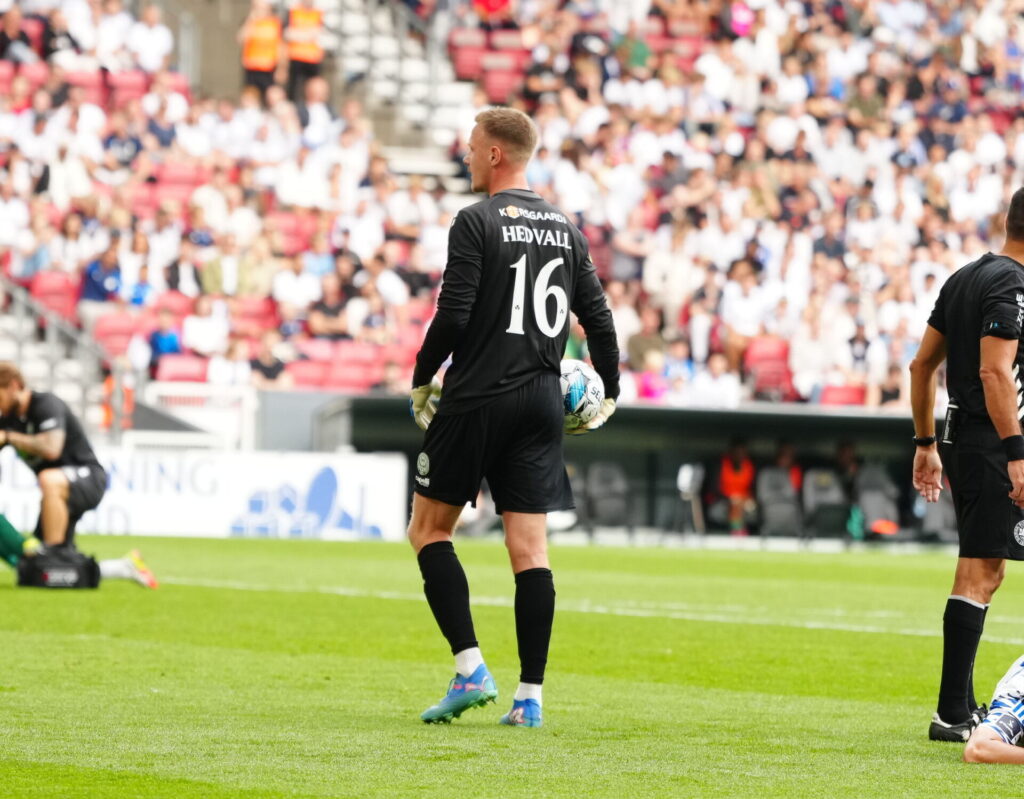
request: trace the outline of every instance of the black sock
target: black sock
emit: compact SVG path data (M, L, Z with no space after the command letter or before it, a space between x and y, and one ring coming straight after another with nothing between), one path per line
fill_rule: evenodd
M453 654L478 645L475 635L470 609L468 583L463 569L455 553L452 542L444 541L425 545L418 554L418 562L424 581L424 592L437 623L450 646Z
M974 667L974 662L972 659L970 675L968 682L968 689L967 698L969 710L973 713L979 706L974 693L973 673ZM984 621L987 614L988 606L983 609L981 620L982 626L984 625Z
M970 716L969 697L974 660L983 629L985 609L972 602L956 597L949 597L943 619L943 663L937 712L944 722L954 724L962 722Z
M520 682L542 685L543 681L551 633L555 602L555 592L551 570L544 568L535 568L520 572L515 575L516 588L515 597L515 616L519 658L521 666Z

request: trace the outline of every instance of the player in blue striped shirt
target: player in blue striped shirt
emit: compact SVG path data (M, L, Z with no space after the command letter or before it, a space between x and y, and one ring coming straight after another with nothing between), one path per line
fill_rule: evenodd
M966 746L963 757L965 762L1024 764L1024 691L1024 654L1013 663L997 686L987 716L974 730Z

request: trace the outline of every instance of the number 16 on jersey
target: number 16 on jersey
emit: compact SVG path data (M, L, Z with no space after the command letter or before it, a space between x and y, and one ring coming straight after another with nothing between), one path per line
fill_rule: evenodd
M565 291L561 286L549 284L554 271L565 262L559 257L547 262L542 268L533 289L532 303L535 321L538 329L545 335L553 339L560 333L567 321L568 299ZM509 267L515 272L510 323L506 333L524 335L524 309L526 274L526 253ZM555 318L553 322L548 319L547 301L550 296L555 298Z

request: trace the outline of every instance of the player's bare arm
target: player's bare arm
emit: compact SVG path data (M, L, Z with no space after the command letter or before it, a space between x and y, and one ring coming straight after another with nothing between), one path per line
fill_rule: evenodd
M55 429L35 434L26 434L7 430L3 432L3 437L0 441L0 447L10 444L22 453L29 456L38 457L48 461L57 460L63 450L65 442L65 430Z
M941 488L942 467L934 440L935 436L934 408L937 370L946 357L946 342L944 334L928 325L917 354L910 366L911 380L911 402L914 421L915 437L922 441L932 440L916 448L913 469L913 486L927 502L937 502Z
M992 336L986 336L981 339L981 364L979 372L984 389L986 408L1000 438L1004 441L1019 441L1021 429L1017 414L1017 391L1012 372L1018 348L1018 340L1004 339ZM1008 451L1008 475L1013 486L1008 496L1020 507L1024 507L1024 452L1015 452L1023 457L1013 458Z
M963 761L970 763L977 763L1024 764L1024 748L1004 742L995 731L986 726L978 726L973 732L963 752Z

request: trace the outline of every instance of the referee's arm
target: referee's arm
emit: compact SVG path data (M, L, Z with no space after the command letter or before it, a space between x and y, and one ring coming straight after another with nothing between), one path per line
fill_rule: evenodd
M929 323L926 329L916 356L910 365L911 385L911 402L916 438L935 437L934 407L937 370L946 357L946 337ZM936 447L934 443L927 446L918 446L915 454L913 470L913 486L927 502L937 502L941 488L942 465Z
M1018 348L1018 340L985 335L980 341L980 368L979 373L983 386L987 412L1007 452L1008 463L1007 468L1012 487L1009 496L1019 507L1024 507L1024 445L1021 439L1021 426L1018 418L1017 391L1012 372Z

